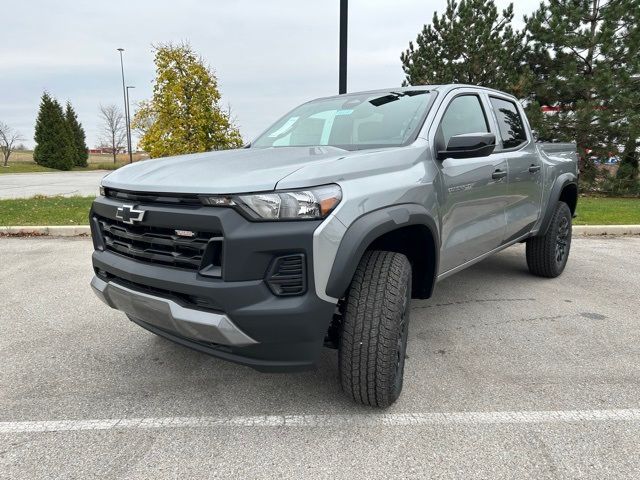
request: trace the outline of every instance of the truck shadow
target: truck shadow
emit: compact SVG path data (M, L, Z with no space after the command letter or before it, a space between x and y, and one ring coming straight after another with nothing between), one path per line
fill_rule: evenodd
M338 375L338 356L336 350L324 349L316 369L303 372L270 374L257 372L250 368L230 363L188 349L161 338L149 335L149 339L140 342L144 352L140 352L141 369L154 371L162 378L163 390L161 396L170 395L174 398L184 398L201 405L201 414L211 414L212 410L234 415L319 413L329 410L338 410L342 412L376 412L354 404L341 390ZM444 280L437 286L435 296L428 300L414 300L413 305L409 344L409 354L419 356L408 363L407 377L418 375L412 368L437 361L447 350L439 347L448 329L455 328L453 323L443 324L439 315L433 315L441 308L451 305L467 305L475 303L502 302L513 300L532 301L530 292L520 299L513 286L524 278L536 280L528 273L522 247L516 247L501 253ZM430 333L439 321L437 338L431 338ZM409 378L405 385L405 393L415 387ZM392 409L402 408L404 395ZM206 405L216 405L212 409Z

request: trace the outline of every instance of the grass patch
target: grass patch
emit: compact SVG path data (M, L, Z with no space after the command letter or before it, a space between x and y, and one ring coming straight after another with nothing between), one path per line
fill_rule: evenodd
M76 171L101 170L115 170L119 168L128 164L128 162L124 163L119 162L114 164L113 162L106 162L102 163L94 163L90 164L86 167L74 167L73 170Z
M0 162L0 174L21 173L54 172L59 172L60 170L51 169L36 164L33 160L33 151L16 151L10 157L8 167L3 167ZM116 163L114 163L112 155L108 154L90 154L88 160L88 167L73 167L72 171L114 170L123 166L129 164L129 154L116 154ZM141 153L133 153L133 162L149 159L148 155Z
M41 226L60 225L87 225L90 207L95 197L48 197L39 196L27 199L12 199L0 200L0 226L32 226L37 225Z
M0 165L0 174L21 173L48 172L58 171L53 169L44 167L32 162L30 163L24 162L19 163L11 163L6 167Z
M62 171L45 167L44 167L33 162L17 162L15 163L11 163L6 167L0 166L0 174L19 173L57 172ZM113 163L106 162L102 163L91 163L86 167L73 167L71 171L83 171L106 170L115 170L127 164L119 162L115 164Z
M574 225L640 225L640 198L616 198L594 197L582 197L578 199L577 212L577 218L574 219Z
M0 226L65 225L88 225L88 216L93 197L47 197L39 196L28 199L14 199L0 200ZM578 216L574 221L574 225L587 225L640 224L640 199L634 198L615 198L581 197L578 202L577 212Z

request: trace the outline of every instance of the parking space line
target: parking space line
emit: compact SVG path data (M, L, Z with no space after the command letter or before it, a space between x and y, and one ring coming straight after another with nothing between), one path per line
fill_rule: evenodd
M190 428L241 427L309 427L316 428L339 427L352 427L448 425L518 424L617 421L636 422L640 421L640 409L618 409L614 410L529 411L483 412L456 412L369 414L337 415L278 415L256 416L204 417L161 417L77 420L29 421L0 422L0 434L79 431L90 430L123 430Z

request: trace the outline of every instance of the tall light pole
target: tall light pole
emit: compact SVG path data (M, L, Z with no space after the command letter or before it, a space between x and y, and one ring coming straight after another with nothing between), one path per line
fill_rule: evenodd
M127 139L127 143L128 149L130 156L130 160L132 159L130 137L129 116L127 96L127 92L125 86L125 82L123 62L123 58L122 54L124 50L123 48L118 48L117 51L119 51L120 57L122 78L123 94L124 105L125 111L125 118Z
M339 45L339 94L343 94L347 92L347 40L348 8L348 0L340 0L340 22Z
M132 146L131 127L130 112L129 93L129 89L135 88L135 86L126 86L126 90L127 122L127 138L129 149L129 155L130 163L132 163Z

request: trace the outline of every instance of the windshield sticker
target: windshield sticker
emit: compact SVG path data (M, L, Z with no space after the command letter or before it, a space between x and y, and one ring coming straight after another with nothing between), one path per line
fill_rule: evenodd
M288 130L295 124L299 117L295 116L290 118L278 129L270 134L269 137L271 138L280 136Z
M353 113L353 109L345 109L341 110L337 110L335 114L336 116L345 115L350 115Z

